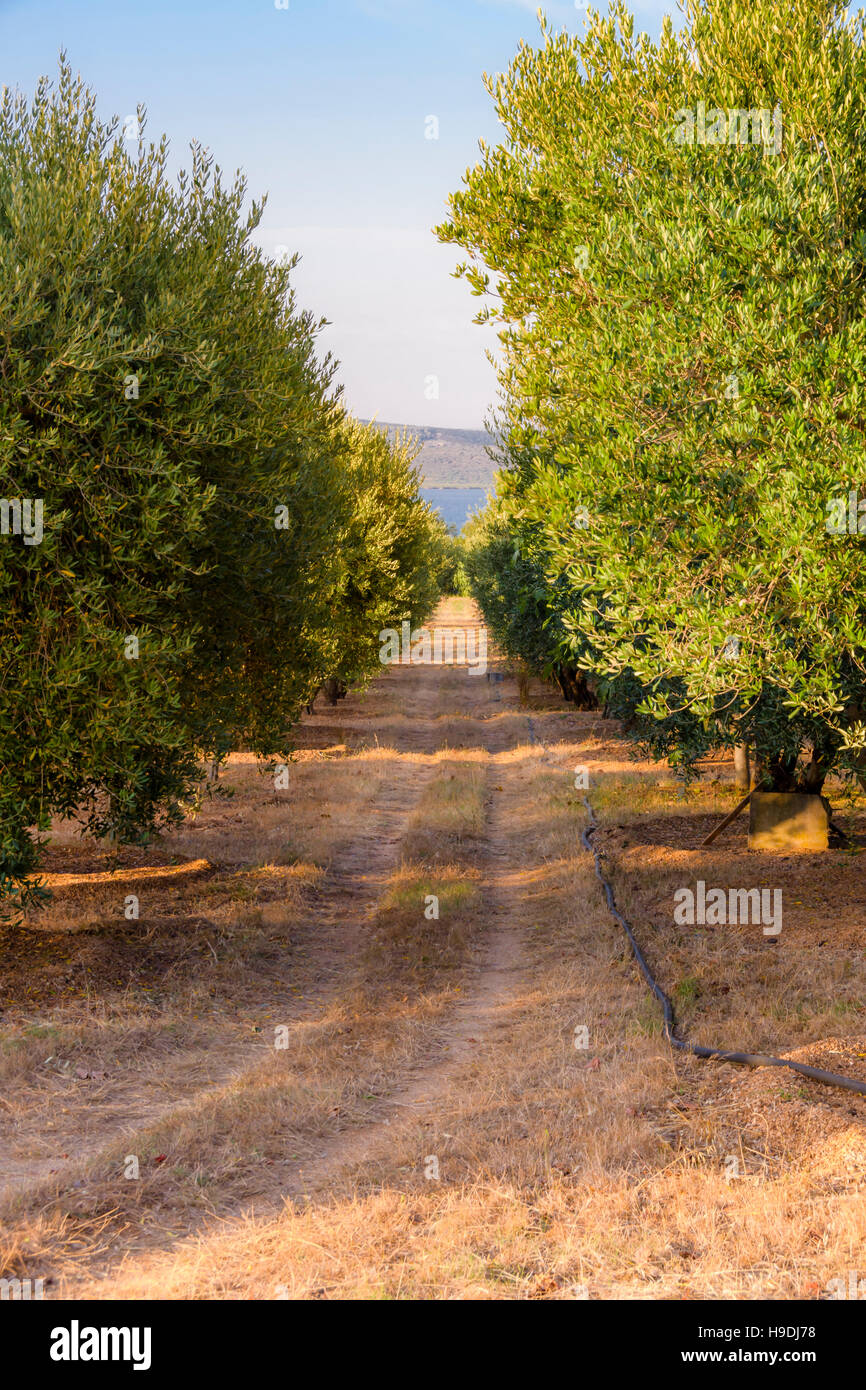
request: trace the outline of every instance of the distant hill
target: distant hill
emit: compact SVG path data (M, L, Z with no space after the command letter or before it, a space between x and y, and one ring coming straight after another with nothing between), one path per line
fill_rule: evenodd
M495 443L493 437L485 430L448 429L426 426L402 425L376 420L374 424L391 435L405 431L414 436L421 442L421 450L415 461L421 471L424 485L428 487L476 487L491 488L496 467L485 451Z

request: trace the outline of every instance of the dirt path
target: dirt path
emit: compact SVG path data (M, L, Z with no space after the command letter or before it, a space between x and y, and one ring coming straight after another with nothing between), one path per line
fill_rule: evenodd
M304 988L259 1000L262 1014L281 1020L285 1057L290 1061L307 1052L318 1027L352 1011L364 991L362 953L391 877L404 855L407 825L444 757L468 749L484 771L484 828L470 855L481 876L478 891L482 920L477 947L467 960L458 990L427 1023L421 1045L405 1050L388 1067L387 1096L360 1091L344 1129L342 1106L336 1107L338 1120L312 1139L297 1134L292 1148L314 1150L315 1158L271 1161L268 1181L249 1194L257 1212L279 1204L287 1197L325 1188L336 1173L372 1159L391 1141L396 1120L431 1110L456 1069L468 1061L483 1034L497 1027L514 981L520 951L508 889L507 796L493 786L492 758L520 742L526 721L503 703L504 678L487 679L462 667L430 665L392 668L362 697L352 697L336 710L321 705L298 732L302 756L337 747L345 758L373 750L390 752L386 773L349 837L335 836L323 874L311 885L292 935L292 979L301 968ZM78 1206L120 1154L147 1150L150 1136L194 1127L209 1105L220 1105L272 1063L273 1051L266 1040L248 1039L239 1059L236 1033L174 1051L167 1067L102 1078L86 1097L74 1096L65 1075L36 1104L6 1105L4 1143L0 1151L2 1197L14 1210L52 1203ZM141 1244L150 1251L166 1244L160 1233L149 1229ZM207 1210L190 1213L189 1229L198 1229ZM91 880L102 885L114 877L96 867ZM218 1202L222 1219L241 1203ZM145 866L138 877L143 881L161 872ZM57 1107L58 1097L79 1102Z
M112 876L92 848L80 862L94 883L58 912L50 934L11 942L40 1006L7 994L3 1028L0 1169L8 1185L0 1216L0 1273L49 1279L50 1296L113 1298L821 1298L857 1264L866 1234L866 1103L771 1076L672 1055L618 925L611 920L580 838L585 816L573 771L585 768L618 901L635 923L689 1035L730 1047L749 1039L768 1050L862 1071L865 964L848 946L866 941L854 859L821 863L847 905L828 926L815 865L762 859L760 872L786 885L786 934L771 950L759 931L676 929L670 909L676 887L695 878L734 883L757 870L730 836L704 851L700 840L737 796L722 758L706 787L683 797L659 768L634 762L612 723L565 708L556 692L537 683L524 690L494 661L491 681L455 665L391 668L363 694L303 720L290 798L276 799L252 763L238 756L225 774L225 793L155 854L161 891L142 873L143 927L127 932L111 914ZM86 998L50 1008L43 999L58 983L85 975ZM104 1077L59 1075L41 1064L49 1052ZM55 871L75 875L80 851L60 843ZM473 618L452 602L439 617L447 625ZM124 891L142 864L122 865Z
M271 1051L269 1044L251 1036L240 1049L235 1032L224 1039L210 1035L199 1044L174 1051L169 1066L146 1076L95 1069L97 1081L83 1098L74 1094L77 1070L39 1075L39 1092L18 1105L11 1089L0 1106L0 1201L31 1189L43 1192L45 1179L77 1182L97 1154L120 1141L132 1147L136 1133L225 1089ZM300 919L293 924L291 968L287 975L293 989L258 1000L262 1013L275 1014L290 1028L304 1025L327 1009L331 1000L350 986L361 942L398 857L409 816L434 770L432 762L395 760L388 765L387 777L368 800L362 820L347 839L338 834L329 848L324 872L309 892ZM437 683L427 671L400 671L408 706L425 710L427 719L407 726L413 732L402 740L405 745L436 743L426 730L435 726ZM49 886L62 895L66 880L103 886L120 881L124 893L175 871L144 867L137 871L88 872L49 875ZM325 707L304 720L301 742L308 746L329 745L329 710ZM359 731L359 741L378 746L380 730L387 737L388 718L351 720L345 723ZM86 864L88 851L85 846L78 857ZM397 702L386 694L386 706ZM292 804L285 809L291 823Z
M287 1195L309 1197L311 1193L327 1189L339 1171L379 1161L393 1142L395 1129L406 1119L405 1111L412 1111L414 1121L425 1121L450 1089L456 1072L469 1062L484 1036L503 1026L519 975L521 947L512 897L516 885L508 883L512 859L508 851L504 803L497 799L491 803L483 850L479 855L484 874L481 887L485 925L484 942L475 975L465 997L453 1008L439 1030L440 1046L434 1058L413 1070L411 1081L404 1082L354 1129L335 1135L315 1162L300 1167Z
M61 1077L59 1088L20 1120L9 1121L14 1109L7 1098L4 1115L0 1111L0 1199L40 1185L45 1178L75 1177L101 1150L121 1140L130 1148L137 1132L229 1086L253 1064L271 1053L268 1043L252 1038L243 1049L243 1058L239 1063L237 1038L232 1036L222 1041L209 1037L203 1046L187 1048L172 1057L169 1074L143 1078L117 1076L89 1089L83 1116L75 1105L59 1107L69 1122L57 1124L56 1100L68 1100L69 1078ZM408 777L404 768L397 770L370 806L366 827L349 841L336 846L334 857L312 895L309 906L293 937L293 955L303 958L304 997L282 992L260 1002L267 1013L278 1011L284 1024L300 1026L326 1009L335 992L344 990L374 907L391 873L408 818L432 768L414 767ZM51 1157L37 1157L40 1145L51 1147ZM52 1114L50 1133L44 1127Z

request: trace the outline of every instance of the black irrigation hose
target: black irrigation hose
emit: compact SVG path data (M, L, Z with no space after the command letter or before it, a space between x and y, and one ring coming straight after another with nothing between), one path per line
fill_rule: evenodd
M772 1066L785 1068L823 1084L866 1095L866 1083L799 1063L766 1054L743 1052L731 1052L692 1043L677 1036L676 1021L671 1001L654 978L630 925L617 908L612 886L601 870L602 852L597 851L589 837L599 828L589 797L583 797L583 803L590 817L590 823L580 836L583 846L593 854L596 874L603 887L610 913L626 933L638 965L650 989L662 1008L665 1037L672 1047L706 1059L713 1059L755 1067ZM535 735L531 719L528 720L532 742L540 742Z

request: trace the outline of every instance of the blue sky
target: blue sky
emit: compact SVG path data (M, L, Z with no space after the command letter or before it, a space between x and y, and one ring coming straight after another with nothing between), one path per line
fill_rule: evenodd
M359 415L414 424L480 429L495 398L495 377L484 351L497 345L492 331L471 324L479 303L450 275L459 254L437 244L429 229L445 214L445 200L477 157L477 139L498 140L498 128L481 74L505 69L521 38L537 40L536 0L289 0L289 9L277 9L274 0L0 0L0 84L31 91L40 73L54 74L60 48L96 91L104 114L130 115L141 101L148 108L148 135L168 132L176 166L187 162L190 139L202 141L226 171L245 170L253 195L270 194L258 240L269 250L284 246L303 255L295 280L301 304L332 321L319 340L340 359L347 404ZM554 24L580 31L586 10L560 0L543 7ZM635 6L638 27L655 35L672 3ZM439 120L439 139L425 139L425 121L432 114Z

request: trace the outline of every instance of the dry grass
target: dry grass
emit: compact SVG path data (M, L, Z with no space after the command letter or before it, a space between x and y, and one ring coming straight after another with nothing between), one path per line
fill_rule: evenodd
M349 1163L307 1200L301 1191L275 1214L244 1218L83 1292L111 1297L172 1297L483 1298L795 1298L821 1295L831 1280L856 1267L866 1216L850 1166L851 1149L830 1140L822 1169L814 1151L783 1150L740 1094L749 1078L728 1069L675 1064L660 1044L640 985L599 899L585 856L575 852L576 811L562 799L560 777L543 765L535 749L501 758L495 776L515 779L525 814L513 820L504 888L515 878L524 891L512 901L524 939L524 963L501 1024L467 1065L456 1069L434 1105L380 1135L358 1164ZM574 1048L575 1026L589 1027L589 1050ZM531 852L518 853L527 836L527 820L535 829ZM438 1182L425 1177L431 1156L440 1164ZM843 1154L847 1181L840 1190L838 1165Z
M413 811L409 824L409 831L404 844L404 852L412 858L434 862L443 857L447 858L481 836L484 819L484 795L485 773L477 752L449 755L439 760L436 780L426 791Z
M821 859L745 855L742 824L702 851L699 840L734 799L727 763L681 800L669 776L632 760L610 723L567 711L536 682L525 694L544 747L530 743L515 680L492 685L451 670L390 672L362 699L306 722L291 817L281 822L251 763L228 769L235 798L217 799L162 852L185 863L204 858L213 868L165 878L157 912L124 947L126 965L160 949L165 968L150 988L94 989L87 1010L78 999L18 1011L3 1036L13 1141L49 1144L50 1121L78 1145L59 1177L44 1173L5 1203L0 1271L54 1279L54 1292L103 1298L816 1298L857 1265L866 1231L864 1101L774 1072L752 1072L672 1054L660 1037L658 1009L636 973L624 936L609 915L579 835L585 821L573 768L586 764L615 888L691 1035L714 1043L802 1049L822 1065L862 1072L863 938L856 857L833 852ZM757 927L713 931L673 927L672 892L699 877L718 884L784 883L786 910L781 941L769 946ZM64 1059L117 1057L117 1070L103 1080L40 1075L49 1051ZM115 967L125 929L108 912L104 882L82 887L81 906L111 938ZM61 915L49 940L76 955L94 935ZM94 1104L126 1118L127 1132L98 1125L89 1149L85 1117ZM139 1158L139 1179L122 1175L128 1154ZM294 860L278 860L281 828ZM68 1122L57 1101L71 1096Z

